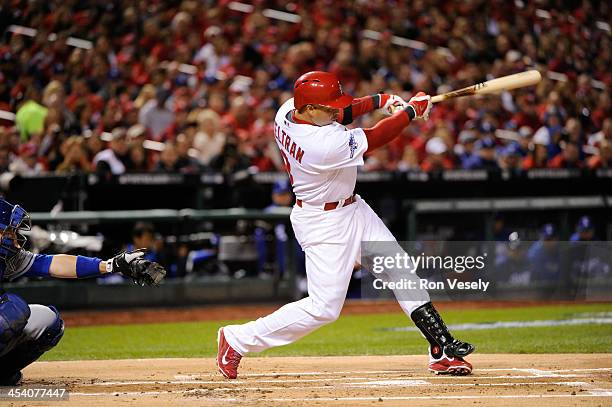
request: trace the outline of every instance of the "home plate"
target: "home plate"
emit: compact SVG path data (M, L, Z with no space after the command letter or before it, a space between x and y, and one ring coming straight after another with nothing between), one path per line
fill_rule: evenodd
M375 386L417 386L430 385L430 383L424 380L377 380L375 381L361 382L348 384L348 387Z

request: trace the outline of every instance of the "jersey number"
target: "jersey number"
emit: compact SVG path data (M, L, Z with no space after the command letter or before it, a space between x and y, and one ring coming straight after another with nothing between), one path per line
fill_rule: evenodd
M285 169L287 172L289 176L291 185L293 186L294 181L293 176L291 173L291 166L287 156L286 156L285 152L281 150L281 154L284 162Z

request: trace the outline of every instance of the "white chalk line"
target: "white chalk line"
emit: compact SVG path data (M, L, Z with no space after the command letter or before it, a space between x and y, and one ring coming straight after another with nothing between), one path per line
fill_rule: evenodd
M319 397L287 398L270 398L262 397L253 399L253 401L259 400L269 402L285 402L308 401L367 401L386 400L390 401L409 400L456 399L497 399L501 398L508 399L547 398L560 398L601 397L612 397L612 391L604 389L600 391L594 391L578 395L565 394L563 395L539 394L533 395L450 395L428 396L402 396L346 397ZM78 392L72 392L69 396L86 397L91 397L110 396L114 397L123 396L143 396L205 393L207 392L197 389L190 390L161 391L139 392L86 393ZM237 402L238 398L211 398L207 396L207 401L226 402Z
M543 320L521 321L503 321L479 323L472 323L454 324L448 325L448 330L453 331L478 330L490 330L504 328L548 327L559 326L567 326L588 325L592 324L601 325L612 324L612 317L606 316L604 317L575 318L556 320ZM419 332L419 328L412 326L403 326L399 327L383 328L382 331L403 332Z
M93 362L91 361L100 362L108 361L117 362L129 362L150 363L156 361L174 361L172 362L180 361L186 359L191 359L193 358L177 357L156 357L152 358L148 358L118 359L112 359L102 360L104 359L96 360L86 360L84 361ZM36 364L46 364L69 363L67 364L76 363L81 363L85 360L48 360L50 361L37 361Z
M113 381L92 383L91 386L111 386L159 384L221 384L219 383L232 384L277 383L295 383L295 380L289 379L244 380L236 380L228 381L221 378L217 380L153 380L131 381ZM478 376L474 375L466 376L453 376L453 380L472 380L476 378L483 379L502 379L511 380L515 379L554 378L583 378L592 376L584 374L568 374L558 375L512 375L490 376ZM351 380L365 380L374 379L371 377L345 377L341 378L300 379L300 382L322 382ZM413 380L434 380L447 379L449 375L432 375L428 376L409 376Z
M535 381L540 379L566 377L595 377L591 375L579 374L557 374L552 372L568 371L595 372L612 370L611 368L541 370L528 368L511 368L507 369L486 369L486 371L526 371L532 374L527 376L456 376L451 379L506 379L501 383L433 383L428 380L448 379L448 376L407 377L354 377L301 379L300 382L325 382L327 385L276 387L253 387L258 383L295 383L295 380L272 379L240 380L227 381L223 380L204 381L200 380L142 381L123 381L92 383L92 386L144 385L149 384L202 385L206 384L219 385L223 387L178 390L109 392L73 392L70 396L83 397L129 397L138 397L172 395L205 395L208 401L234 402L239 399L220 397L211 398L210 395L226 392L247 391L325 390L332 391L342 389L376 389L404 387L425 387L435 388L439 387L470 388L490 388L532 386L559 386L582 389L578 395L553 395L549 394L523 395L463 395L459 396L441 395L436 396L358 397L335 397L267 398L256 394L251 396L253 401L258 400L277 402L342 401L399 400L474 399L507 398L512 399L573 397L612 397L612 389L594 388L594 384L581 381L557 381L553 382ZM516 379L532 379L527 382L507 381ZM259 379L271 374L252 374ZM378 372L393 373L397 375L398 371L376 371ZM336 373L334 374L348 374L352 372ZM374 371L363 371L370 374ZM316 372L306 372L310 374L316 374Z
M530 373L536 376L543 375L551 375L563 372L591 372L608 371L612 371L612 368L587 368L565 369L546 369L524 368L520 368L514 367L512 368L479 368L478 371L494 372L497 371L517 371L521 372Z
M419 381L413 384L405 383L407 381L399 380L387 380L378 382L374 381L359 383L346 383L344 387L361 387L365 388L372 387L392 386L399 387L514 387L530 385L536 386L539 385L550 385L574 387L587 387L591 385L586 382L523 382L517 383L513 382L497 383L418 383ZM325 386L329 388L331 386Z
M252 373L240 374L241 377L265 377L288 376L323 376L330 375L353 374L414 374L416 369L411 370L385 370L353 371L297 372L280 372L258 373ZM578 372L601 371L612 371L612 367L600 368L559 369L540 370L529 368L514 368L477 368L477 372L491 372L514 371L533 372L537 371L544 372L549 372L549 374L553 374L557 372ZM199 373L189 373L176 375L173 377L178 380L185 379L189 380L204 376Z
M201 393L205 393L200 389L193 389L189 390L179 390L157 391L148 391L142 392L138 391L134 392L100 392L94 393L74 392L70 392L69 397L93 397L110 396L114 397L123 396L127 397L142 396L176 395L194 393L192 394ZM235 402L239 400L235 398L213 398L207 397L205 401L228 402Z
M578 369L564 369L550 370L548 371L559 372L571 372L569 371L578 372L599 371L612 371L612 368L580 368Z
M372 380L372 378L362 378L370 381L351 383L347 382L330 385L320 386L301 386L251 387L218 387L207 389L200 389L208 391L225 391L248 390L271 390L300 389L304 390L317 389L325 389L349 387L353 388L390 387L510 387L530 385L549 385L579 387L587 387L591 385L590 383L578 381L574 382L515 382L489 383L431 383L424 380L408 380L404 379L384 380ZM210 384L223 384L225 385L236 382L218 382L207 383ZM160 382L154 384L178 384L176 383ZM188 384L205 384L202 382L191 382ZM184 381L179 384L186 384ZM244 382L239 384L248 384Z
M554 372L589 372L612 371L612 368L591 368L569 369L556 369L544 370L528 368L481 368L477 372L500 372L505 371L530 373L530 376L524 375L480 376L475 375L469 376L455 376L454 379L471 379L475 377L479 377L489 379L518 379L541 378L568 378L589 377L588 375L582 374L563 374ZM153 384L214 384L226 381L222 379L216 380L195 380L202 374L183 374L174 376L175 380L152 380L130 381L114 381L93 383L92 385L101 386L140 385ZM249 374L242 374L239 376L249 378L293 376L313 376L318 375L322 376L352 374L376 374L380 375L395 374L411 374L415 371L381 370L376 371L346 371L324 372L280 372ZM258 383L290 383L295 381L291 379L267 379L262 380L235 380L227 383L235 384ZM300 382L314 382L331 381L354 380L366 380L371 379L368 377L344 377L340 378L301 379ZM447 376L440 375L438 376L424 376L410 377L415 380L443 379Z
M445 396L394 396L372 397L316 397L294 398L262 398L261 400L276 402L314 401L376 401L381 400L385 401L416 400L430 400L434 399L439 400L449 399L453 400L472 399L518 399L541 398L568 398L591 397L608 397L610 396L600 394L564 395L555 395L543 394L541 395L493 395L489 396L485 395L461 395L453 396L449 395Z

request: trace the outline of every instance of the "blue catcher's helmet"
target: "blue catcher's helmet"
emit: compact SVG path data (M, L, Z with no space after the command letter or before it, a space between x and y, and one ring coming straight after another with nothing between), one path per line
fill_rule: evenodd
M19 232L23 231L27 231L31 229L31 222L29 214L19 205L13 205L5 200L0 198L0 259L8 259L21 250L26 243L27 239L24 235Z

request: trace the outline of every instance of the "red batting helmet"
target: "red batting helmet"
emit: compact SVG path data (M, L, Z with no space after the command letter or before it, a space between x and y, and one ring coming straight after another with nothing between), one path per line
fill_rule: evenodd
M333 108L344 108L351 104L353 97L343 93L340 83L336 75L332 73L320 71L312 71L303 75L296 80L294 87L294 104L295 108L299 109L308 104L321 105Z

